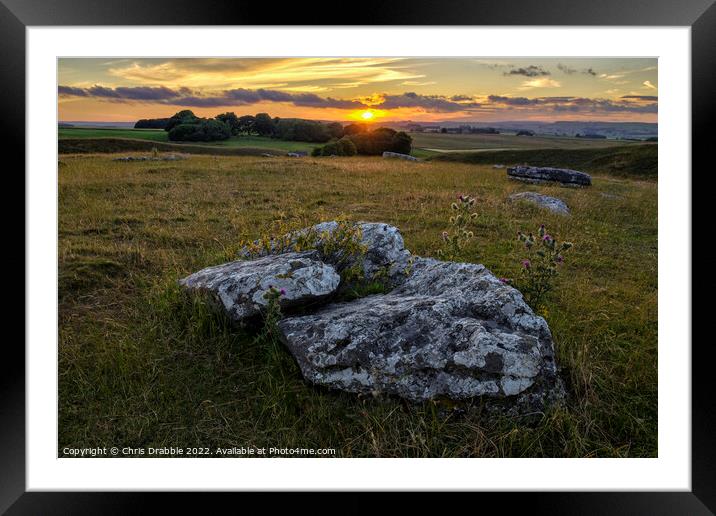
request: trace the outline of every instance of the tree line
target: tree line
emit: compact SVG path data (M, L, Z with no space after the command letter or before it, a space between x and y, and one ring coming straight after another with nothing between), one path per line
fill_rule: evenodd
M383 127L371 130L367 124L355 123L344 126L338 122L326 123L307 119L271 117L268 113L239 116L232 112L222 113L213 118L199 118L190 110L182 110L168 118L142 119L136 122L134 127L138 129L163 129L168 132L168 138L172 141L201 141L205 142L225 140L233 136L261 136L290 141L300 141L327 144L314 149L313 156L379 155L386 151L410 154L412 146L412 139L407 133Z
M293 141L303 141L319 143L324 143L343 136L343 126L339 123L322 123L314 120L273 118L267 113L259 113L255 115L238 116L232 112L222 113L213 118L199 118L190 110L182 110L169 118L143 119L136 122L134 127L140 129L163 129L168 132L168 138L173 141L216 141L228 139L232 136L261 136Z

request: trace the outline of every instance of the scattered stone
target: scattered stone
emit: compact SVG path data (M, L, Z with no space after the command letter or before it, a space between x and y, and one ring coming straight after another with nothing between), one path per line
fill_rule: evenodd
M495 169L502 169L506 167L502 164L494 164L493 167Z
M340 281L340 277L333 267L320 261L318 253L313 251L298 253L290 253L266 256L252 261L236 261L203 269L179 281L180 285L192 294L205 294L235 322L241 322L259 314L266 307L268 302L263 296L272 286L284 292L279 299L280 308L284 309L313 303L329 296L337 291Z
M562 396L561 384L558 380L550 331L544 319L534 314L516 289L501 282L482 265L439 261L434 259L416 258L411 275L403 284L386 294L374 295L348 302L330 304L312 314L285 318L278 325L281 338L296 359L305 378L313 383L345 391L368 394L382 393L396 395L412 401L421 401L438 398L465 399L481 396L498 399L511 398L510 409L521 413L543 409L545 404Z
M546 167L515 166L507 168L508 177L513 179L535 184L555 182L570 186L587 186L591 185L591 176L585 173L569 169L565 169Z
M127 162L140 161L175 161L184 160L188 158L188 157L184 155L171 154L169 155L153 157L155 156L130 156L113 158L113 161Z
M389 158L400 159L410 161L421 161L417 158L406 154L398 153L388 151L384 151L382 155L383 158Z
M274 155L269 153L262 153L261 156L264 157L274 157Z
M303 151L294 151L292 152L288 152L287 155L289 157L304 157L308 155L308 153Z
M548 209L553 212L566 215L570 215L570 210L565 202L559 199L534 192L523 192L519 193L516 193L509 196L509 201L517 201L522 200L533 203L541 207Z
M371 278L380 271L386 271L386 281L390 284L397 284L405 278L405 272L408 267L411 254L404 246L404 240L398 228L389 224L377 223L357 222L361 232L361 242L367 249L363 263L365 278ZM270 248L263 251L259 255L263 255L294 251L298 239L308 233L314 234L319 237L316 246L320 254L320 259L330 264L336 264L341 257L323 254L320 236L325 233L331 234L339 227L339 223L335 221L328 221L289 234L270 244ZM239 256L245 258L252 258L249 249L245 248L239 251ZM343 266L349 266L353 264L349 261Z

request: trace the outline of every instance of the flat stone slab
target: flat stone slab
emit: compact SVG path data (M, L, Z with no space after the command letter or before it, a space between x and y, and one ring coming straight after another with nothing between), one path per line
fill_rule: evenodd
M340 281L340 276L333 267L320 261L317 250L298 253L293 252L277 255L271 255L248 261L236 261L203 269L179 281L180 285L190 293L206 295L235 322L240 322L260 314L266 307L269 301L263 296L272 287L284 291L278 300L281 309L310 304L319 301L337 292Z
M570 211L566 203L560 199L533 192L523 192L519 193L516 193L509 196L509 201L518 201L523 200L538 205L538 206L549 210L553 212L565 215L569 215Z
M534 314L516 289L503 283L482 265L441 261L417 257L410 276L403 284L386 294L374 295L348 302L329 304L312 314L286 318L278 323L281 339L296 359L304 377L312 383L355 393L382 393L394 395L413 401L421 401L438 398L467 399L479 396L510 400L525 410L540 410L547 400L559 395L551 333L544 319Z
M509 178L535 184L555 182L570 186L587 186L591 185L591 176L583 172L569 169L553 168L547 167L515 166L507 168L507 174Z

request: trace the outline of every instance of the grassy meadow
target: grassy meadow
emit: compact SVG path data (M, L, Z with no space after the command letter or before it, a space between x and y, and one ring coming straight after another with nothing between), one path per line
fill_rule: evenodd
M595 174L591 188L580 189L527 185L507 180L505 170L486 164L433 161L414 163L376 158L273 158L193 155L183 162L113 162L110 154L60 155L59 183L59 451L64 447L230 446L335 448L339 457L657 457L657 181ZM435 256L441 231L447 228L451 203L460 192L477 197L476 235L462 259L483 263L498 276L516 277L522 255L515 233L535 230L542 222L557 239L574 241L554 293L542 312L553 333L558 359L570 394L567 404L536 419L485 418L478 404L408 403L397 399L365 397L330 391L305 384L291 356L278 343L259 338L250 330L238 330L181 294L175 281L201 268L234 259L241 241L338 217L392 223L401 229L408 249L422 256ZM526 204L505 201L512 192L534 190L566 200L573 216L562 217Z

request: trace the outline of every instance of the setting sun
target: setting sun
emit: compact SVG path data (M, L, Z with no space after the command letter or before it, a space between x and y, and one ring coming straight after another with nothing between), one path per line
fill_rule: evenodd
M370 107L367 109L362 109L350 112L347 118L354 120L366 123L367 122L375 122L386 116L386 112L382 110Z

